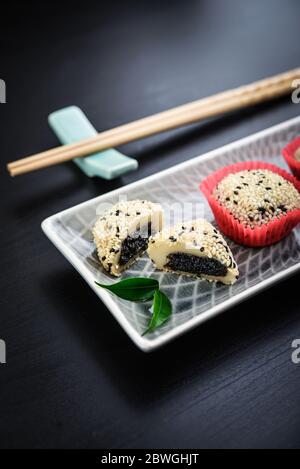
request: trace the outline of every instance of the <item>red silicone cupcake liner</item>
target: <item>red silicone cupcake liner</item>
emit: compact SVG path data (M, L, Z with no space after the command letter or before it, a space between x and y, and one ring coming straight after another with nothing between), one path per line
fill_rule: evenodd
M293 174L300 180L300 161L295 160L295 155L296 151L300 148L300 137L298 137L284 148L282 152L283 155Z
M224 234L239 244L247 246L256 247L267 246L276 243L291 233L292 231L300 221L300 209L296 209L289 212L284 216L279 219L277 218L265 225L253 229L244 225L234 218L227 209L218 202L213 196L214 190L221 180L231 173L236 173L245 170L268 169L280 175L294 185L300 193L300 182L290 174L278 167L271 164L255 161L247 161L228 166L217 171L209 176L201 183L200 188L206 197L214 214L217 223Z

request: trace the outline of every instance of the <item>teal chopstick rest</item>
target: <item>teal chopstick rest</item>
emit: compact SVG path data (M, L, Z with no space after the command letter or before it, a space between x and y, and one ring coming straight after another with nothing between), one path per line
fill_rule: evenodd
M97 176L109 180L113 179L137 168L138 164L137 160L124 155L113 148L80 158L76 158L73 160L86 175L90 177ZM93 137L97 132L85 115L81 109L76 106L70 106L54 112L49 115L48 120L50 126L60 141L63 145L77 142L86 138Z

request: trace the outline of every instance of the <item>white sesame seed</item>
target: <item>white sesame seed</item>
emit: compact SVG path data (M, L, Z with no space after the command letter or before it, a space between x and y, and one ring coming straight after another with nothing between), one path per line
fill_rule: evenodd
M219 231L217 231L208 221L200 219L184 223L186 229L182 232L180 224L170 228L166 228L151 238L156 244L149 243L148 249L148 253L151 259L156 263L157 267L166 270L173 270L166 266L165 261L160 265L155 259L161 258L160 260L170 253L178 252L179 253L189 253L195 256L218 260L222 264L227 267L230 272L224 283L234 283L239 273L237 267L230 268L234 264L234 259L229 247ZM186 274L197 277L201 277L201 275L193 274L186 272ZM173 239L177 240L174 243Z
M94 241L97 248L99 258L105 270L114 275L118 276L124 270L132 264L136 257L133 258L131 262L123 266L118 265L122 249L122 243L126 238L138 230L143 230L150 222L152 228L156 231L162 228L163 214L161 206L158 204L143 200L134 200L132 201L121 201L108 210L105 211L97 221L93 229Z
M252 228L266 224L277 217L279 218L286 215L290 211L300 207L300 195L294 185L275 172L263 169L243 171L234 174L230 174L221 181L216 188L213 195L218 200L221 205L225 206L235 219L239 220L243 224Z

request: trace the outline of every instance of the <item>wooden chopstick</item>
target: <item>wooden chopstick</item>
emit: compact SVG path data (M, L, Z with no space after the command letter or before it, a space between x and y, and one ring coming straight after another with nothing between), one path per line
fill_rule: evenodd
M244 86L242 86L236 89L219 93L215 95L182 105L135 121L109 130L101 133L102 138L111 136L136 128L152 123L153 121L157 122L176 115L177 116L186 112L190 112L197 108L215 103L235 97L242 96L276 85L280 85L288 81L292 81L295 77L300 76L300 68L285 73ZM66 146L70 149L82 148L88 144L98 140L100 133L94 137L82 140L73 144L58 147L38 154L33 156L24 158L8 164L8 168L13 168L42 159L46 155L50 157L55 155L62 154L66 151Z
M88 141L85 145L72 144L58 149L50 150L55 153L49 156L49 152L44 152L36 156L36 160L25 159L21 166L8 168L12 175L16 175L31 171L62 162L114 146L147 136L182 125L194 122L201 119L216 115L253 104L285 94L291 90L291 82L287 81L274 86L244 95L239 95L232 99L228 99L225 101L214 101L211 105L203 106L202 102L190 112L176 114L161 120L154 120L148 124L136 126L135 123L122 126L111 131L104 132L93 139Z
M300 68L232 90L223 92L213 96L195 101L136 121L128 124L122 125L110 130L100 133L94 137L76 143L55 148L8 164L8 169L11 175L14 176L71 160L76 157L80 157L135 140L184 125L193 123L197 121L269 100L288 94L292 88L292 82L300 76Z

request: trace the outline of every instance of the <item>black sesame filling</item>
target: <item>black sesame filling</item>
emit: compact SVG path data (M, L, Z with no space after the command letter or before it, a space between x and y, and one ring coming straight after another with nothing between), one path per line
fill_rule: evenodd
M206 275L218 277L225 277L228 271L227 267L220 262L219 260L206 257L197 256L190 254L178 252L168 255L168 262L165 267L173 270L198 275Z
M125 265L133 258L140 255L147 249L148 245L148 241L151 234L151 223L149 223L147 228L147 226L140 230L135 231L132 235L126 237L123 242L121 248L121 252L119 260L119 265Z

